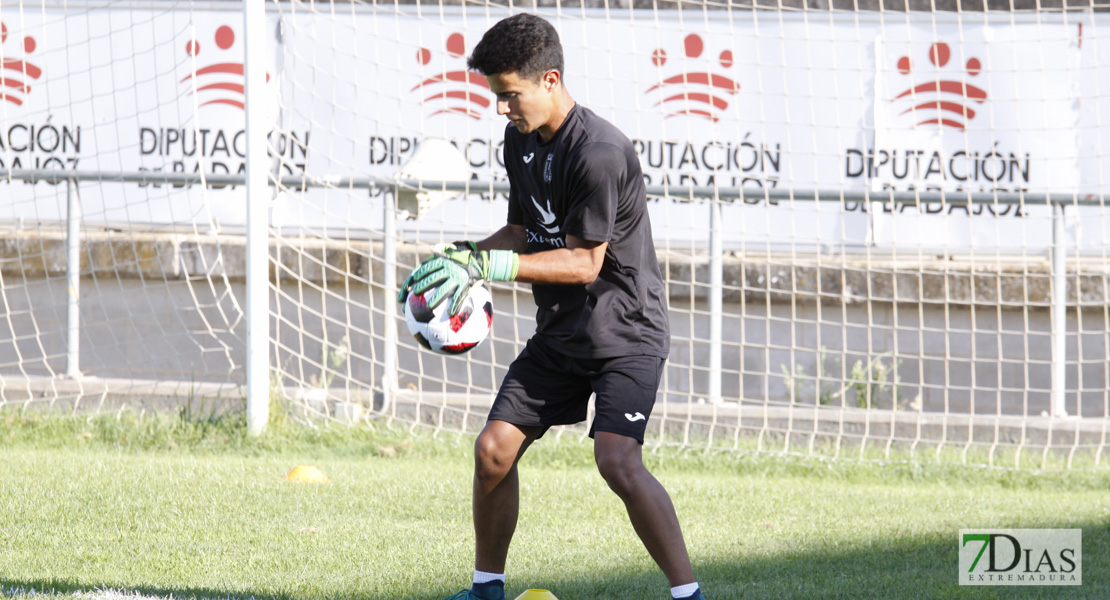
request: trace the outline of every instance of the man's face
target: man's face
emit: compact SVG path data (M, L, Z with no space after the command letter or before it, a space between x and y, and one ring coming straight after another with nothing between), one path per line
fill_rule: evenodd
M528 134L549 122L554 102L552 92L553 82L550 77L554 72L550 72L538 81L522 78L515 72L486 75L492 93L496 93L498 114L505 115L522 134Z

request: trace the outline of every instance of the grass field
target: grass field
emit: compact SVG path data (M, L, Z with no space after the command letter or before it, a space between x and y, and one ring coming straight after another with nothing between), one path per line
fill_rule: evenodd
M472 564L470 437L347 428L313 430L285 423L257 441L244 436L240 422L20 416L0 413L0 595L19 597L112 597L421 600L442 598L468 585ZM831 462L779 456L656 449L646 458L675 501L700 581L710 600L781 598L1110 598L1110 473L1009 471L924 463ZM522 515L509 566L510 599L529 587L549 588L561 599L668 599L667 584L636 539L620 504L593 468L589 444L573 436L540 441L522 462ZM957 533L960 528L1083 528L1083 587L974 588L957 586ZM292 484L282 478L293 465L314 463L332 479L328 484Z

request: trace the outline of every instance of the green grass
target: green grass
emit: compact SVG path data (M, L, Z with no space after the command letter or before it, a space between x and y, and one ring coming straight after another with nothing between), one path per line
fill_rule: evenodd
M119 417L81 418L0 413L0 596L97 595L109 589L167 598L440 599L468 584L472 563L470 437L348 427L314 429L278 422L263 439L246 437L240 419L205 420ZM922 462L829 461L746 453L717 453L663 448L647 452L647 462L670 492L678 510L699 579L711 600L772 598L1110 598L1110 475L1099 471L1057 472L999 470ZM588 443L573 435L539 441L522 463L522 514L509 563L509 598L529 587L551 588L561 600L667 598L667 584L638 542L620 504L595 471ZM973 588L956 586L957 530L990 527L1082 527L1085 583L1081 588ZM318 465L332 480L324 485L290 484L282 477L293 465Z

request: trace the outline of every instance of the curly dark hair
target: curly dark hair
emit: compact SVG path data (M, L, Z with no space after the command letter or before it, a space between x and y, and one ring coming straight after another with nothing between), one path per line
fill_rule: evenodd
M535 81L551 70L557 70L562 74L564 65L562 46L557 31L549 22L538 16L522 13L501 20L488 30L474 49L467 62L468 68L484 75L515 72L518 76Z

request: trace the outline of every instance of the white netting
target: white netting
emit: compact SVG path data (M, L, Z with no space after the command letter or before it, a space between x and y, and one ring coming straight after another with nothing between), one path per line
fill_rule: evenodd
M220 235L220 220L241 218L237 191L88 181L69 187L64 181L38 182L14 180L4 184L0 206L0 307L0 407L42 403L96 409L123 403L129 406L164 405L199 393L237 395L243 351L239 287L228 278L228 261L241 252L243 241ZM238 13L217 11L200 21L191 2L107 9L103 4L4 3L0 8L3 92L0 96L0 158L5 174L26 170L49 173L160 170L219 170L211 156L195 155L175 166L165 155L195 131L238 130L233 119L197 109L188 74L194 69L186 44L202 33L212 38L221 20L233 22ZM78 286L67 286L67 220L71 200L80 237ZM67 349L67 297L79 297L80 346Z
M1110 43L1101 7L785 5L760 6L720 3L561 3L529 8L554 22L565 46L567 87L576 100L618 125L633 141L652 191L649 204L670 301L673 348L651 430L653 441L853 456L899 448L1000 464L1053 449L1100 460L1110 403L1110 324L1104 167L1109 167ZM535 326L528 286L496 285L493 340L463 358L442 358L420 350L407 334L384 273L394 268L399 281L435 242L484 237L505 222L503 127L484 79L466 71L465 59L489 25L524 8L492 4L269 3L268 102L242 107L239 4L174 2L143 6L4 6L7 41L42 36L33 56L54 57L21 105L3 101L5 167L19 153L17 124L81 125L80 168L109 172L139 169L240 173L243 110L263 110L275 127L270 137L274 174L322 181L395 175L425 139L454 141L469 163L474 189L415 218L391 220L389 187L276 185L271 214L273 385L288 410L306 418L383 418L453 430L478 428L507 366ZM242 384L242 189L81 183L86 278L110 306L93 315L83 284L81 372L122 393L155 382L181 391L190 382ZM8 339L0 339L6 403L27 401L11 387L88 385L65 377L65 279L56 256L64 243L65 187L12 182L13 198L2 273ZM929 196L888 201L886 192L948 191L943 203ZM968 205L966 192L1009 194ZM1063 290L1052 252L1066 254ZM1067 205L1058 221L1046 195Z

